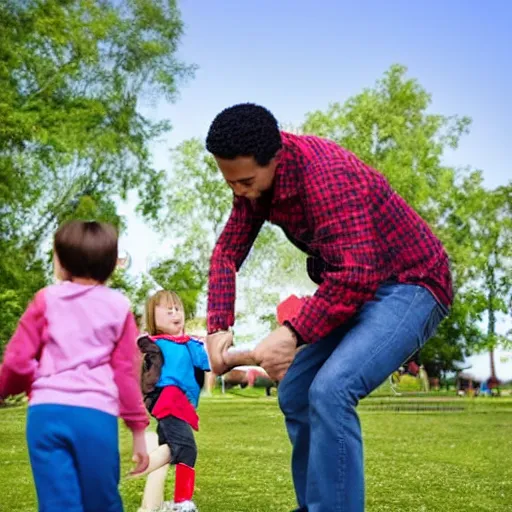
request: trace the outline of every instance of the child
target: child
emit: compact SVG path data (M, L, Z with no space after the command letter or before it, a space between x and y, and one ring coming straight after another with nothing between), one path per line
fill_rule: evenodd
M159 448L151 453L149 467L144 473L150 473L147 483L141 511L158 510L168 510L184 512L197 510L192 500L194 489L197 450L192 429L198 430L198 417L196 412L201 388L204 382L204 371L210 370L207 354L201 341L184 334L184 310L182 302L175 292L162 291L158 292L146 302L146 327L149 335L139 339L138 344L144 356L142 387L147 408L158 421L157 431ZM176 465L174 503L163 503L163 492L166 470L160 468L169 463Z
M40 512L122 512L123 508L118 488L120 468L118 442L118 414L122 417L133 435L133 455L137 465L134 472L143 472L149 461L143 432L149 423L139 387L140 356L136 344L137 331L128 300L121 293L104 286L117 264L117 232L112 226L95 222L72 221L62 226L54 236L54 260L55 276L63 283L46 287L37 293L20 320L18 327L6 349L0 376L0 397L29 391L26 433L29 453L38 499Z

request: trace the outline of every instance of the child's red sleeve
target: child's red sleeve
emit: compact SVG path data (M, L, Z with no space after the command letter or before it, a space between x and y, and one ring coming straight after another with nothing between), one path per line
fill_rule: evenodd
M43 343L43 334L45 322L45 303L43 290L40 290L27 308L19 322L16 330L5 349L3 363L0 367L0 397L5 397L30 391Z

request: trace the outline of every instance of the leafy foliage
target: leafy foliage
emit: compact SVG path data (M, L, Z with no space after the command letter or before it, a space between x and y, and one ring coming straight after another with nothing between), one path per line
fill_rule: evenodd
M183 28L175 0L79 0L75 1L47 0L6 0L0 3L2 29L0 35L0 226L0 281L4 290L14 292L18 305L11 311L23 309L37 288L45 283L47 276L46 240L58 223L69 218L91 218L108 220L122 227L122 221L116 213L115 198L126 198L128 191L137 190L139 198L138 210L147 218L154 218L162 198L163 171L153 167L150 159L149 142L171 129L168 121L155 122L142 114L139 106L163 98L174 101L180 83L192 74L194 68L181 63L176 55ZM13 331L12 317L1 309L2 337Z

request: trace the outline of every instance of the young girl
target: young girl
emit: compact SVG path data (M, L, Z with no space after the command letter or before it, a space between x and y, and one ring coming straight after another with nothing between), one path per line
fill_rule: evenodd
M192 501L194 489L197 450L192 429L198 430L198 417L196 412L201 388L204 381L204 372L210 370L207 354L201 341L184 334L184 310L182 302L175 292L162 291L158 292L146 302L146 326L149 336L140 337L138 344L144 356L142 387L147 408L158 421L157 431L159 448L151 453L149 467L143 474L149 473L141 511L159 510L186 511L195 511L196 507ZM170 463L176 466L174 502L163 503L163 488L165 483L166 467Z
M28 449L41 512L122 512L123 508L118 489L119 478L118 415L122 417L133 435L133 456L138 465L133 472L143 472L149 461L143 432L149 423L139 386L140 357L136 343L137 331L128 300L120 293L103 285L115 269L117 258L117 232L112 226L95 222L72 221L59 228L54 239L54 264L56 277L62 282L39 291L23 315L15 332L5 351L0 377L0 397L29 391L29 406L27 416L27 435Z

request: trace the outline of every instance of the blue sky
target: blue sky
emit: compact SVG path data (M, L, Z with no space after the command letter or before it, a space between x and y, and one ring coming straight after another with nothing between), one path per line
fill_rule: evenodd
M474 119L470 134L464 138L458 150L447 157L446 163L483 169L487 186L496 186L512 179L512 174L507 147L512 141L509 125L512 114L512 1L492 0L486 4L477 0L384 1L304 0L260 0L256 2L228 0L184 0L179 2L186 31L179 53L183 61L199 65L195 78L182 87L176 104L159 104L154 109L144 111L155 118L165 117L172 120L173 130L169 137L152 147L155 163L163 169L171 169L169 148L190 137L204 137L212 118L226 106L243 101L260 103L271 109L281 123L301 124L307 112L326 108L330 102L340 102L374 84L393 63L407 65L410 77L416 77L433 97L432 111L447 115L467 115ZM130 211L131 203L122 208L128 215L128 230L121 243L133 256L133 271L145 270L150 253L163 244L160 237L149 231Z
M258 102L270 108L281 122L299 124L307 112L326 108L331 101L343 101L375 82L393 62L408 66L410 76L415 77L433 96L432 110L445 114L468 115L474 119L471 135L465 138L457 154L450 157L457 164L470 164L484 170L488 185L503 183L506 172L512 176L505 150L506 142L512 142L509 127L512 110L511 86L512 70L512 2L492 0L487 4L473 0L428 1L408 2L401 0L386 2L371 0L356 2L325 0L314 2L302 0L216 1L184 0L180 2L186 32L180 53L185 61L199 65L196 77L183 87L177 103L173 105L159 105L158 114L172 119L174 129L168 140L159 148L157 160L164 168L169 166L168 152L159 150L193 136L204 136L213 117L224 107L242 101Z

